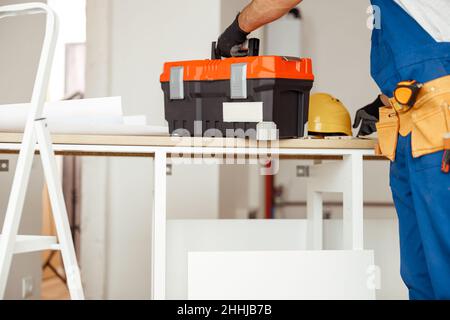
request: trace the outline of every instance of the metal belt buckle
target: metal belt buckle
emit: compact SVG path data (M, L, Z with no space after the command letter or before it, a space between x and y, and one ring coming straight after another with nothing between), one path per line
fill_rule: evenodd
M392 104L392 106L396 112L397 113L401 112L405 112L409 110L412 107L408 107L410 106L400 104L397 100L393 99Z

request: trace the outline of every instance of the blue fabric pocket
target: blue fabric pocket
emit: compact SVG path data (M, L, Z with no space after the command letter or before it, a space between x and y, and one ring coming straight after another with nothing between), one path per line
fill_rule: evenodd
M427 155L426 155L416 158L413 159L413 167L415 171L422 171L428 169L439 167L440 169L443 155L443 151L439 151L441 152L437 152Z

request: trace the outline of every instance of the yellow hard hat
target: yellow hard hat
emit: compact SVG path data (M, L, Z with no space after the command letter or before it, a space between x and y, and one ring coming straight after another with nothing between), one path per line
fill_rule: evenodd
M310 100L308 128L309 134L314 135L314 134L327 135L341 135L352 136L351 119L349 112L341 101L331 95L324 93L318 93L311 95Z

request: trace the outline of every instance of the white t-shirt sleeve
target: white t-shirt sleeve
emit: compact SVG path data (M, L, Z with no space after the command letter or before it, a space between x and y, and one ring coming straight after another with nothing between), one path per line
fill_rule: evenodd
M450 0L395 0L399 5L423 27L437 42L450 42Z

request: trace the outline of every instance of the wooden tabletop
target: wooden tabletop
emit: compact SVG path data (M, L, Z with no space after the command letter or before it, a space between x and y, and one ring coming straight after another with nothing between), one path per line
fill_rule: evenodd
M181 137L159 136L123 136L101 135L62 135L56 134L52 136L53 143L57 144L78 145L97 145L120 146L126 146L185 147L275 147L286 149L360 149L367 150L374 149L377 140L371 139L361 139L357 138L349 139L288 139L277 141L269 145L263 142L259 142L252 140L228 138L201 138ZM14 133L0 133L0 143L20 143L22 140L22 134Z

